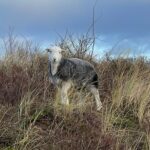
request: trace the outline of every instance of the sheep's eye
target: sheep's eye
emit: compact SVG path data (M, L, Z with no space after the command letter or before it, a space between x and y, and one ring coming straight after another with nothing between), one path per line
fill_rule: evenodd
M53 52L49 49L47 49L47 52L51 53Z

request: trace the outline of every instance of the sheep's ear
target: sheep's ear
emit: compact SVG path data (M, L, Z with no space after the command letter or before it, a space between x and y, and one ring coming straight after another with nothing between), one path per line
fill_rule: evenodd
M48 52L52 52L50 48L49 50L47 47L46 51Z

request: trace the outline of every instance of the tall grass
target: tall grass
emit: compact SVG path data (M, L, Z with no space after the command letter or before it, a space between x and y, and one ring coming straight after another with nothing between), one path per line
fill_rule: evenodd
M25 150L38 149L42 150L57 149L66 150L81 149L124 150L146 150L150 149L150 69L149 62L143 58L138 58L133 60L121 58L113 59L110 56L98 61L88 53L88 48L89 41L85 42L84 37L82 37L78 46L72 39L70 42L64 40L56 44L68 49L72 49L74 45L74 51L67 54L66 57L74 55L73 56L88 60L93 63L99 75L99 80L100 86L99 88L101 99L103 103L103 108L100 113L96 111L92 95L85 93L82 94L86 102L82 105L78 105L79 98L72 89L69 94L70 95L71 103L67 108L60 105L60 97L56 88L48 81L48 65L47 56L45 53L41 52L39 48L35 47L30 43L12 44L14 47L11 46L11 52L7 51L6 55L0 62L0 148L7 150ZM83 41L85 45L83 46Z

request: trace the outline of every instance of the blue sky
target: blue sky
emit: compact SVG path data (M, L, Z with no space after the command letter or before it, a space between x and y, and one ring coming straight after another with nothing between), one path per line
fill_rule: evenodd
M78 35L86 32L92 21L92 9L94 5L95 1L93 0L0 0L0 40L5 37L8 32L9 27L14 27L15 31L18 35L22 35L36 42L40 43L43 47L47 46L57 39L59 38L56 32L60 33L62 35L68 30L76 35ZM95 18L97 18L97 21L95 25L96 35L98 38L96 43L96 47L97 51L105 51L112 50L112 54L117 54L123 50L127 50L131 49L134 54L144 54L148 56L150 52L149 48L150 48L150 0L97 0L95 11Z

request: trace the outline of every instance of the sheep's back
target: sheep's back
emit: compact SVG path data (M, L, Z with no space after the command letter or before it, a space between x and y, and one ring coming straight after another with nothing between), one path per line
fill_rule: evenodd
M96 74L96 73L94 69L93 65L86 61L76 58L69 58L67 59L63 59L59 67L58 66L58 71L56 75L58 77L62 80L69 80L71 79L77 82L82 84L83 82L87 82L86 83L92 80L92 79Z

